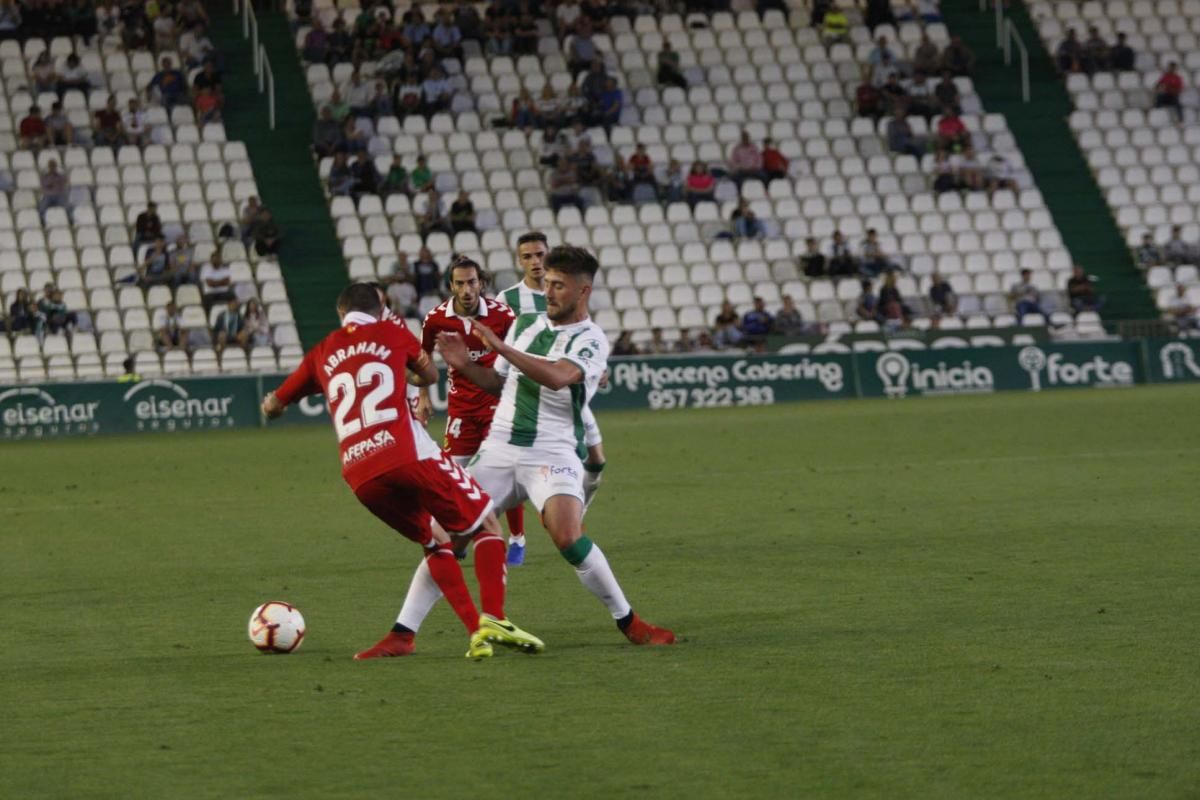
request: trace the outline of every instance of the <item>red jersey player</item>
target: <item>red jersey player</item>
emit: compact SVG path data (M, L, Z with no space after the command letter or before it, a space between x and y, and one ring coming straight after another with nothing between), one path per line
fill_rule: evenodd
M338 310L342 325L311 350L278 389L264 397L262 411L269 419L279 416L289 404L318 391L327 397L339 445L344 479L364 506L389 526L424 547L427 554L421 566L429 572L470 634L469 658L491 656L493 641L527 652L539 652L545 645L504 618L505 548L491 500L463 469L446 458L423 432L416 429L403 393L396 385L411 369L424 386L437 380L437 370L412 334L403 325L379 324L383 308L374 286L353 283L339 295ZM479 616L447 537L433 533L431 516L453 537L475 538L475 566L484 614ZM399 623L377 645L354 656L358 659L411 654L415 631Z
M462 336L473 360L483 366L491 368L497 357L472 330L474 326L485 325L502 341L515 320L515 313L507 304L484 297L485 273L478 263L466 256L459 256L449 265L451 299L432 309L425 318L422 333L422 346L426 353L432 355L439 333L453 333ZM444 450L459 466L464 466L477 451L488 433L497 404L497 397L479 388L451 367L448 371L448 406ZM518 506L506 512L510 536L523 537L523 507ZM428 390L423 388L415 411L418 418L428 419L431 409Z

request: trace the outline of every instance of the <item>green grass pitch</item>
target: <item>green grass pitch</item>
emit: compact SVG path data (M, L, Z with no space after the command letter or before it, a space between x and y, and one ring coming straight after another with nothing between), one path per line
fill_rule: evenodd
M304 429L0 445L0 797L406 797L915 797L1176 798L1200 796L1200 538L1197 534L1200 387L1170 387L600 416L611 466L588 522L639 612L687 637L675 649L628 646L531 518L530 563L510 574L510 615L548 642L543 657L503 654L478 664L463 658L467 637L443 603L426 623L416 657L359 664L349 656L387 631L402 599L418 552L362 511L340 480L330 430ZM248 613L268 598L292 601L308 618L308 638L293 656L260 656L245 638Z

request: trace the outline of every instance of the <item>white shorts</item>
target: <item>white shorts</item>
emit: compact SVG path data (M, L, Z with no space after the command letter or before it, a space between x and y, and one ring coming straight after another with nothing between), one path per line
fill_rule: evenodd
M601 444L602 440L602 436L595 417L589 406L585 405L582 411L582 421L584 425L584 443L587 449Z
M468 471L493 500L498 513L518 506L528 499L540 513L549 499L557 495L571 496L583 503L585 498L583 487L583 464L575 453L564 448L551 450L517 446L506 443L485 442L468 467Z

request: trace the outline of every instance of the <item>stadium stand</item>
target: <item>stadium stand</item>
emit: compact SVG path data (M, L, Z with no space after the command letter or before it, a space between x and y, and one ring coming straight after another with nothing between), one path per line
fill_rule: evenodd
M1200 306L1200 277L1198 273L1200 230L1197 203L1200 199L1200 121L1197 117L1200 99L1195 87L1200 80L1200 3L1193 0L1093 0L1084 3L1032 2L1029 8L1044 44L1057 60L1075 107L1070 119L1071 127L1135 259L1145 276L1164 318L1179 321L1184 329L1195 329L1195 309ZM1159 83L1174 62L1182 89L1175 102L1164 95Z
M32 310L28 329L0 339L0 382L85 379L120 376L130 354L141 376L277 371L300 357L294 322L277 262L248 250L238 234L239 206L258 193L244 145L228 140L221 122L200 123L186 97L168 110L157 91L142 110L143 137L134 143L108 145L95 115L114 97L117 109L128 110L130 101L143 98L159 67L149 50L124 48L130 41L121 19L102 19L99 34L0 41L0 181L0 292L7 312L22 312L17 293L24 288L35 303L52 284L66 309ZM224 308L220 303L206 313L195 278L180 285L139 285L138 268L151 244L136 242L136 221L154 202L163 232L172 246L180 234L189 238L196 272L217 249L229 269L238 300L260 299L266 320L247 348L229 347L217 353L211 328ZM85 76L86 88L63 87L60 107L73 135L69 141L30 149L21 128L35 106L46 112L61 100L58 92L44 84L45 75L70 71ZM177 303L179 324L190 333L190 344L159 352L156 326L168 301ZM53 161L69 187L62 206L44 201L47 188L63 187L53 176ZM181 65L188 54L164 48L178 41L174 34L161 39L159 55ZM127 141L137 140L135 119L125 116ZM54 324L56 314L70 314L72 325ZM199 68L187 73L189 86Z
M330 204L351 276L390 278L399 253L411 257L427 244L439 264L453 251L481 252L501 287L516 280L510 244L521 231L538 227L552 239L592 246L604 265L604 285L595 294L596 318L614 339L625 329L643 344L657 326L671 339L681 329L708 328L726 299L743 313L758 295L774 310L785 294L793 297L802 316L835 338L847 332L878 333L880 322L858 318L859 278L806 278L798 265L811 235L826 253L835 230L844 235L855 253L868 228L878 230L880 249L905 269L896 283L919 328L979 330L1050 323L1055 336L1100 334L1093 314L1076 323L1062 292L1072 264L1002 116L985 113L968 76L954 78L967 129L983 165L996 153L1006 160L1017 190L933 192L936 158L888 152L887 120L856 116L855 96L877 42L853 14L845 41L825 43L803 6L786 17L777 11L609 18L606 32L588 36L625 98L616 123L568 133L571 143L587 137L601 170L610 171L643 143L662 187L669 162L705 162L717 173L713 202L621 202L584 189L585 209L567 205L554 211L541 158L549 147L541 128L509 126L514 100L539 97L548 87L563 103L588 76L570 69L576 35L546 19L537 21L536 53L497 55L489 42L462 41L463 58L441 58L452 96L447 111L356 119L378 176L386 175L395 155L411 170L423 155L441 195L466 191L476 211L475 232L421 234L419 219L425 212L404 194L332 196ZM749 178L739 186L728 170L729 153L745 130L755 144L769 137L788 160L787 175L767 182ZM307 77L315 104L344 104L354 67L347 61L314 62L306 51L310 26L298 27L297 50L309 58ZM951 41L944 25L904 22L875 28L902 62L912 59L925 31L939 49ZM1009 293L1023 267L1031 269L1047 315L1016 316ZM340 23L350 32L363 21L357 4L317 2L312 13L325 30ZM935 320L927 294L935 271L949 281L958 297L957 311ZM741 199L764 227L762 238L724 238ZM685 87L656 81L656 57L668 43L677 54ZM387 59L358 63L363 82L390 73ZM406 8L375 7L386 25L410 25ZM936 130L939 117L909 119L917 137ZM319 164L324 178L334 166L327 156ZM880 342L858 342L860 349L881 347Z

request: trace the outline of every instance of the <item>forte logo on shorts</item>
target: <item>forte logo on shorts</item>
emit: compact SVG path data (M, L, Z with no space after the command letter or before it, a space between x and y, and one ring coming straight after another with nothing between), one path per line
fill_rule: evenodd
M95 416L100 402L61 403L47 391L37 387L10 388L0 394L0 423L3 429L3 437L9 439L51 436L69 433L94 433L100 430Z
M888 352L880 355L876 361L876 372L882 383L886 396L890 398L904 398L910 390L926 395L984 393L995 391L995 382L993 372L986 367L973 365L970 360L963 360L957 363L938 361L935 366L925 367L914 363L906 356L898 352Z
M122 399L126 406L132 408L138 430L165 431L234 427L235 422L230 409L234 399L232 395L193 396L187 389L172 381L164 379L153 379L140 382L125 392Z
M579 480L579 472L572 467L568 466L544 465L539 468L539 472L545 481L552 482L569 478L572 480Z
M1109 361L1098 354L1081 362L1071 361L1062 352L1054 352L1047 355L1042 349L1035 346L1028 346L1021 349L1017 355L1018 363L1029 375L1030 387L1033 391L1040 391L1043 387L1042 374L1045 373L1045 386L1113 386L1134 385L1134 365L1124 361Z
M384 430L376 433L369 438L350 446L343 455L343 465L347 465L373 454L379 450L396 444L396 440L388 431Z

